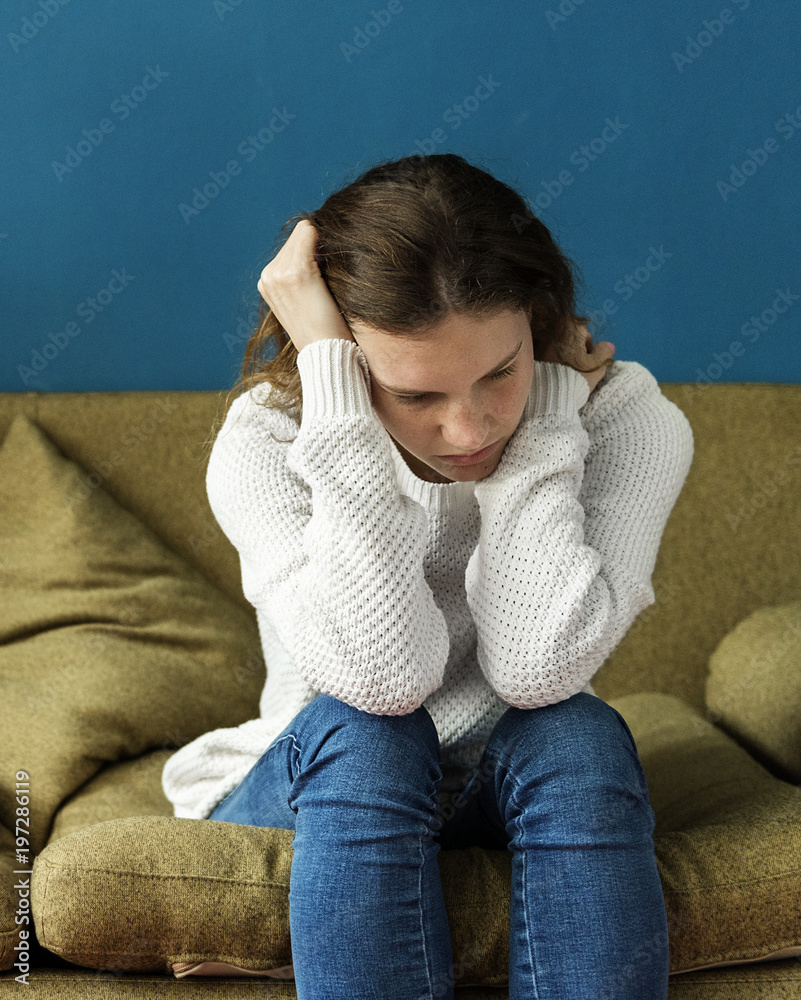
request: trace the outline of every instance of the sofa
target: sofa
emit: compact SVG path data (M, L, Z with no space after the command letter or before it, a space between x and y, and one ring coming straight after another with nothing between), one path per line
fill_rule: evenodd
M174 751L205 732L256 718L265 671L254 610L242 594L238 555L211 515L205 492L206 458L225 411L225 391L0 393L0 685L3 715L0 778L0 998L20 996L25 983L35 996L294 997L288 905L292 831L174 817L161 785L162 767ZM592 680L596 694L623 714L635 738L656 819L653 839L669 917L671 1000L801 997L801 385L705 382L661 384L662 392L687 414L696 440L693 466L665 530L653 577L656 603L644 611ZM511 852L474 848L438 852L453 947L456 1000L507 997ZM617 997L636 963L651 961L655 950L644 947L598 996Z

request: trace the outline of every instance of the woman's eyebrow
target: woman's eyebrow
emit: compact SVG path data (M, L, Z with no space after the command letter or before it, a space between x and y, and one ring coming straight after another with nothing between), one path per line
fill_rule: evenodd
M491 376L501 370L515 358L522 347L523 341L521 340L515 349L497 365L482 378ZM406 389L386 385L373 376L374 380L386 390L400 394L418 395L427 394L435 394L424 390Z

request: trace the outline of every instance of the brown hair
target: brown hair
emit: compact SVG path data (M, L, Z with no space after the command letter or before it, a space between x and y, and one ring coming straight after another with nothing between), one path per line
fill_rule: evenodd
M320 208L291 217L281 231L303 219L311 221L317 232L316 258L321 273L346 322L359 321L394 335L425 334L449 313L466 313L481 319L505 309L531 309L531 329L535 360L552 344L561 358L572 324L586 323L588 318L575 315L574 263L559 249L551 235L518 192L456 154L445 153L380 162L328 197ZM241 387L242 393L265 381L272 385L262 404L288 410L299 423L302 412L302 391L295 346L260 295L258 323L246 346L241 378L227 396ZM587 372L612 366L610 359ZM273 348L273 358L261 357L266 348Z

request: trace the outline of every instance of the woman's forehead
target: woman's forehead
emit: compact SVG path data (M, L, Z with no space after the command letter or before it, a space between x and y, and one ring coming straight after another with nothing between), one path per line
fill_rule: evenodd
M450 378L478 380L509 363L522 345L525 334L531 336L526 313L509 313L488 319L474 319L467 317L455 317L432 330L427 336L410 338L368 328L356 323L351 324L354 336L366 357L372 374L385 388L408 394L443 391L433 383L446 382Z

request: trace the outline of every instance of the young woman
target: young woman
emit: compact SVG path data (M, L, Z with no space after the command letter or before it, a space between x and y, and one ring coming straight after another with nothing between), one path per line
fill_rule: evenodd
M640 363L612 360L613 345L593 343L575 306L571 264L518 193L453 153L380 163L296 221L289 238L261 275L262 316L246 351L241 392L229 408L210 455L206 483L214 516L240 553L244 593L256 609L268 672L257 720L206 734L178 751L165 766L163 785L177 815L295 830L289 901L293 964L298 998L452 998L453 956L436 852L471 845L513 852L508 995L543 1000L658 1000L667 996L669 957L666 909L652 839L655 820L635 742L623 717L595 694L589 682L643 609L655 602L651 578L663 529L692 462L693 436L687 420ZM278 356L258 359L271 344Z

